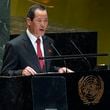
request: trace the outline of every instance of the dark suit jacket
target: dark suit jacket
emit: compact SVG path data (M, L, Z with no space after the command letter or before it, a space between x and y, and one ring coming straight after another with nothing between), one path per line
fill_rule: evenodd
M3 60L3 65L1 70L1 74L4 75L20 75L22 71L26 66L30 66L31 67L38 73L42 72L40 68L39 61L38 63L38 58L34 49L31 42L26 33L24 33L22 34L16 38L8 42L7 43L5 47L5 50ZM49 37L45 36L43 36L44 52L45 56L48 56L52 55L52 47L50 46L50 42L54 42ZM46 61L47 68L46 69L47 71L51 71L50 64L51 66L51 61Z

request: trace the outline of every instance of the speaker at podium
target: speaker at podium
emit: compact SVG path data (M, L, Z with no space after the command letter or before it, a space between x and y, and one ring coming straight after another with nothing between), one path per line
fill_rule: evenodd
M62 76L57 76L51 77L53 76L44 76L46 77L39 76L35 77L37 76L33 77L31 81L32 85L32 89L33 105L33 110L68 110L67 101L66 84L66 79Z

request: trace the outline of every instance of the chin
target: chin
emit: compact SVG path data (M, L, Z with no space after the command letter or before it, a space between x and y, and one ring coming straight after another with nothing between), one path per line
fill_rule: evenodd
M45 33L40 33L39 36L43 36L44 34Z

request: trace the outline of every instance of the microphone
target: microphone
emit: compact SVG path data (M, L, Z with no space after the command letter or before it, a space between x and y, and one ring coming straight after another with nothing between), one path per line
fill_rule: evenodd
M50 42L51 47L53 48L58 55L58 56L62 56L55 46L54 45L54 44ZM67 72L67 68L66 61L63 59L65 67L66 67L66 74ZM55 68L58 69L58 67Z
M54 43L50 43L52 48L53 48L58 55L59 56L61 56L60 52L59 52L53 44Z
M76 48L80 55L82 55L83 61L85 61L88 65L90 71L92 68L92 67L89 61L86 57L84 57L82 52L77 46L73 40L70 40L71 44Z

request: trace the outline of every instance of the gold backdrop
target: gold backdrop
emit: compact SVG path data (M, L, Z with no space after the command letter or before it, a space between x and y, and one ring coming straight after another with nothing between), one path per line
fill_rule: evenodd
M49 28L51 28L47 31L58 31L69 30L67 29L74 31L94 31L98 32L98 53L101 53L110 52L110 32L109 28L110 24L110 5L109 7L110 1L108 0L11 0L11 34L18 34L25 29L24 23L24 19L26 15L27 10L29 6L35 3L39 3L44 5L47 6L49 15ZM101 63L110 64L110 57L102 57L98 58L98 63Z

